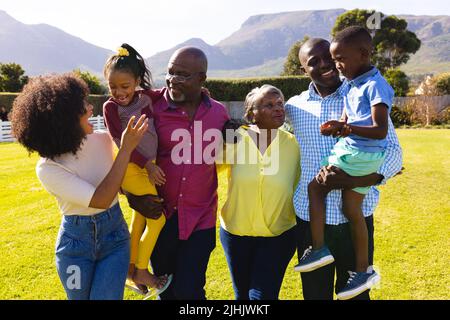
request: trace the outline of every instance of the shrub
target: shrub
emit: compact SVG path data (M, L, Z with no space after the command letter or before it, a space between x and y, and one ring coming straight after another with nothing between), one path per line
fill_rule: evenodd
M432 100L427 97L422 97L418 96L413 98L409 100L407 104L404 106L403 111L409 114L410 119L410 123L416 125L416 124L426 126L433 124L438 121L439 115L437 108L435 104Z
M262 86L264 84L270 84L278 88L283 92L286 101L291 97L300 94L302 91L307 90L310 82L309 78L305 76L288 76L286 77L249 78L231 79L207 79L205 84L214 99L220 101L244 101L246 96L253 88Z
M402 71L398 69L389 69L385 72L384 76L387 81L393 88L395 92L395 96L397 96L401 97L406 96L409 90L409 81L407 75Z
M87 71L82 71L79 69L75 69L73 72L78 75L81 79L85 81L89 88L90 93L93 94L99 95L106 94L109 90L103 85L98 77L94 75Z
M302 75L304 74L299 58L299 51L301 47L309 38L308 36L304 36L303 40L296 41L291 47L283 67L283 71L280 76Z
M444 95L449 95L450 93L450 72L445 72L447 73L438 74L440 75L435 76L435 84L439 94Z
M25 75L25 71L22 69L21 65L14 63L8 63L4 64L0 63L0 91L9 92L20 92L24 86L29 80L29 77Z
M432 120L432 124L435 125L446 125L450 124L450 106L447 107L439 112L436 117L436 118Z
M398 127L404 125L411 125L411 112L409 112L409 110L404 109L400 109L400 108L394 105L391 110L390 116L393 123L395 127Z

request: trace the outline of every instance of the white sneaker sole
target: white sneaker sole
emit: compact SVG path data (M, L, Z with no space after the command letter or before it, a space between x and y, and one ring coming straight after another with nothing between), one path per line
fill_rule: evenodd
M332 255L328 255L328 256L323 257L319 260L314 262L307 265L299 266L294 267L294 271L301 272L308 272L313 271L317 269L332 263L333 261L334 263L334 258Z
M359 287L349 291L343 292L337 294L337 299L340 300L348 300L359 295L360 294L365 291L368 290L378 283L380 282L381 278L378 274L374 274L376 275L371 276L364 284Z

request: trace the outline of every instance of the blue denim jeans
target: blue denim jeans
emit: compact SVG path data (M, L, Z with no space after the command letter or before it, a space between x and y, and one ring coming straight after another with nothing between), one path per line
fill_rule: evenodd
M130 233L118 203L109 209L92 216L67 216L63 217L56 244L56 263L58 274L63 285L69 300L122 300L130 256Z
M231 274L232 282L236 300L277 300L286 269L295 252L296 236L294 227L275 237L261 237L239 236L229 233L220 226L220 238Z

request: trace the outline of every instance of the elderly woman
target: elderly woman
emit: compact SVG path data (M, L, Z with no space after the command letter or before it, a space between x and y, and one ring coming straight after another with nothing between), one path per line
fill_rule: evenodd
M67 74L33 78L24 88L22 92L14 101L12 115L12 130L15 137L30 152L36 151L41 157L36 166L37 175L46 190L55 197L63 216L56 245L56 265L60 279L69 299L122 299L127 273L130 254L129 232L120 208L117 195L124 176L131 153L138 144L148 125L147 119L142 116L134 127L132 118L122 137L122 143L114 161L113 156L113 143L107 132L93 132L93 128L88 120L92 113L93 107L87 102L88 88L84 82L72 74Z
M264 85L254 89L247 95L245 102L245 119L252 124L237 129L238 136L237 144L225 144L224 155L218 159L226 165L219 165L220 170L224 168L228 171L228 195L220 216L220 238L231 274L236 300L277 300L286 269L295 251L295 215L292 201L293 193L299 177L299 148L294 135L280 129L285 120L284 97L280 90L270 85Z

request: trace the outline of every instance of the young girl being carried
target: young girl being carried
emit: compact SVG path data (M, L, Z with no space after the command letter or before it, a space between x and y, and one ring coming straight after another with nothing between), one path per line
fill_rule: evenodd
M127 44L122 44L117 53L108 59L104 68L104 74L112 97L103 105L103 112L106 126L118 147L120 147L120 137L129 119L133 116L139 117L144 113L147 117L149 125L142 140L131 156L122 186L122 189L135 195L157 195L156 185L165 184L165 174L155 163L158 141L153 120L153 114L152 99L157 99L158 95L156 91L151 90L152 86L151 74L146 66L143 57L133 48ZM161 293L170 285L171 277L166 275L158 277L149 272L148 266L151 255L159 234L165 223L165 215L160 213L159 217L146 218L139 212L133 211L130 228L131 240L131 252L127 283L127 287L138 293L144 294L148 297Z

